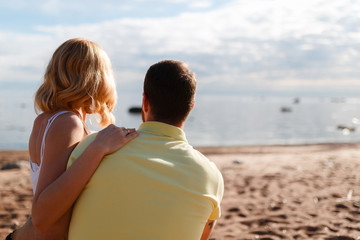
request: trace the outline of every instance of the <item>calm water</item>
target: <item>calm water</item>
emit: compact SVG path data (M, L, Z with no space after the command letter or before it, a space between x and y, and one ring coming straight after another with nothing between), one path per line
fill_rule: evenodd
M352 98L299 98L299 103L294 103L294 97L255 97L228 95L217 95L197 94L196 99L196 105L189 117L185 129L189 142L196 146L212 146L286 144L320 143L335 142L360 142L360 99ZM7 90L1 89L0 94L0 150L11 149L27 149L27 144L35 115L32 101L34 90ZM141 116L128 113L128 107L141 105L141 94L126 94L119 92L119 103L115 111L117 124L129 127L138 127L141 122ZM355 131L337 129L339 125L354 127ZM290 108L291 112L281 112L282 107ZM95 125L91 125L93 130L100 129ZM88 123L94 122L95 118L93 116Z

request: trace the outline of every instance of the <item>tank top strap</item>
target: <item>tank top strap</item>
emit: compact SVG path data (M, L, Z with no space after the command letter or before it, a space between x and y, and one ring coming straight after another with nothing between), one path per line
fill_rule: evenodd
M89 129L87 124L85 122L81 117L78 118L82 121L84 128L84 129L87 135L91 134L91 130Z
M49 118L45 129L43 135L42 141L41 144L40 161L40 166L43 161L43 157L45 148L45 141L47 133L50 127L56 118L61 115L65 113L71 112L69 111L61 111L59 112L58 112Z

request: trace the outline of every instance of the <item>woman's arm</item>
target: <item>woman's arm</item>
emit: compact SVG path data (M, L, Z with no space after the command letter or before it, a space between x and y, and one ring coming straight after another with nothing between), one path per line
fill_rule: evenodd
M83 124L76 116L63 117L56 120L47 134L45 151L38 183L32 206L32 221L35 227L42 231L48 230L65 213L69 210L95 171L104 156L114 151L123 146L139 134L133 130L129 133L121 128L111 125L105 129L99 132L95 139L71 167L66 171L66 165L69 157L72 151L84 135Z

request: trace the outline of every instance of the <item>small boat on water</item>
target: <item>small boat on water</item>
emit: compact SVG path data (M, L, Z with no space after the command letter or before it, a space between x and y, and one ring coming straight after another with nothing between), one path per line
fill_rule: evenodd
M337 128L339 130L346 130L350 132L353 132L357 129L355 127L351 127L343 125L338 125Z
M283 106L285 107L281 107L280 111L284 113L287 113L292 112L292 108L291 107L287 107Z
M142 109L141 105L140 107L136 106L132 107L130 107L128 111L129 111L129 113L137 114L141 113Z

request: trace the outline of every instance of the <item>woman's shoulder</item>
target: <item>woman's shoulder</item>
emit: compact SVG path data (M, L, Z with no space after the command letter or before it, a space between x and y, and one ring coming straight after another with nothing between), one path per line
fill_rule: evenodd
M69 112L65 112L60 115L56 116L56 119L53 119L53 121L50 126L49 129L50 131L50 128L55 129L56 129L59 131L69 130L74 129L84 129L83 121L81 119L76 113L68 111Z
M86 134L82 120L74 113L68 112L63 114L59 115L55 119L48 121L44 134L46 134L46 149L61 149L61 145L66 147L70 145L76 144L83 139Z
M77 129L83 129L84 127L83 122L77 114L71 111L67 111L61 113L56 116L54 115L58 113L42 113L38 115L34 121L33 131L34 130L38 130L48 128L47 132L48 131L50 132L54 131L59 132L66 130Z
M36 126L38 127L42 125L42 124L48 120L48 118L49 114L47 113L42 113L40 114L35 118L34 123L34 127Z
M55 121L52 122L55 124L55 122L65 124L63 123L74 124L82 124L82 121L79 116L75 113L71 111L61 111L63 112L47 113L42 113L37 116L34 121L34 125L36 126L40 126L41 125L48 122L51 118ZM55 120L56 118L56 122Z

